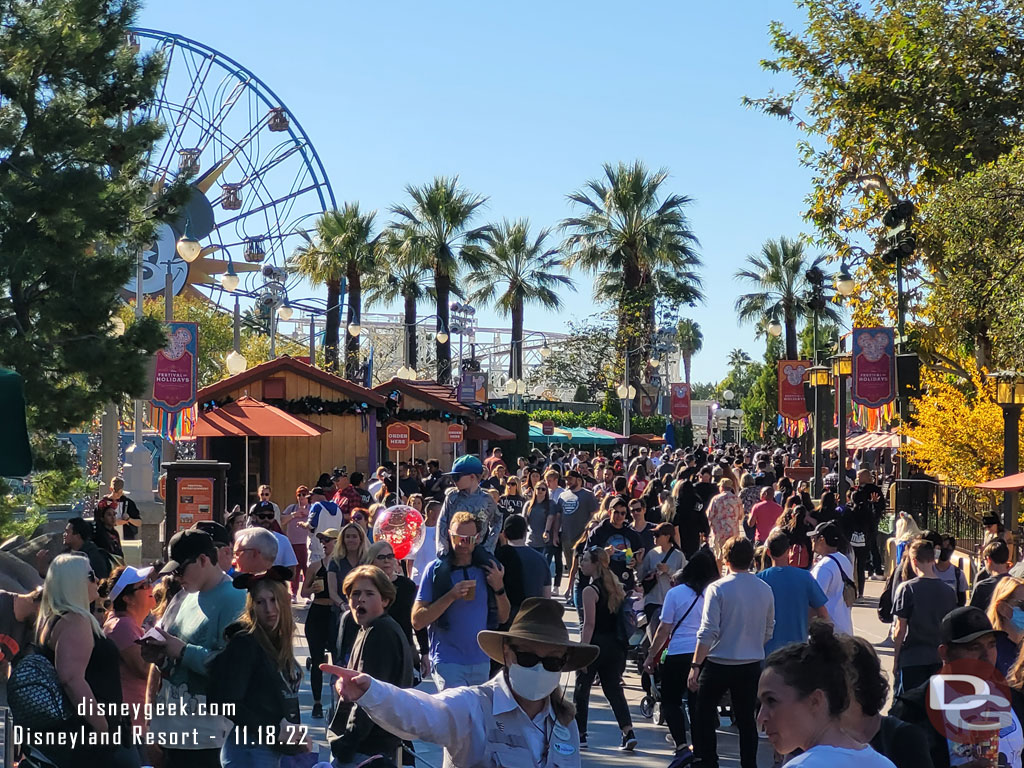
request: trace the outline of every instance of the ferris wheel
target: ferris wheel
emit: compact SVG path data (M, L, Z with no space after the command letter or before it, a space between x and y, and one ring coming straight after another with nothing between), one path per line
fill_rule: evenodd
M144 295L162 294L169 269L174 293L201 296L218 303L233 288L254 297L264 283L264 272L282 281L284 263L320 214L335 207L335 198L322 163L306 132L282 100L258 77L236 61L206 45L173 33L132 27L125 42L136 53L161 52L166 71L153 100L142 109L126 116L126 120L155 120L164 126L165 134L148 155L148 174L156 193L180 175L191 176L191 195L176 221L159 224L153 242L143 251L142 287ZM176 242L184 235L192 236L203 245L198 258L189 263L176 256ZM136 294L135 276L124 287L125 293Z

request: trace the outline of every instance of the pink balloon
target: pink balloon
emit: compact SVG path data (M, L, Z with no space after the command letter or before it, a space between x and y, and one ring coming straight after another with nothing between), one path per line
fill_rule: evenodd
M396 560L402 560L414 556L422 545L426 534L423 517L415 508L405 505L397 505L388 508L377 515L373 529L374 541L384 540L391 544Z

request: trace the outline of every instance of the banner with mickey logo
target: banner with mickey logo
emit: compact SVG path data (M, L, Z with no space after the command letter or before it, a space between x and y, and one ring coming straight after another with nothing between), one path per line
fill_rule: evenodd
M674 383L670 385L671 397L671 403L670 408L672 419L680 421L684 423L689 422L691 418L691 398L689 385L685 383Z
M805 401L803 385L805 372L812 365L811 361L803 360L794 361L790 360L779 360L778 365L778 412L781 417L794 421L804 419L809 413Z
M894 328L854 328L852 332L852 402L868 408L878 408L896 399L896 388L894 340Z

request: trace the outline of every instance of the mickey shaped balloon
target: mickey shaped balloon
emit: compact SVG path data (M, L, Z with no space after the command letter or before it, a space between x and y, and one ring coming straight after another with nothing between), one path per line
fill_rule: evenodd
M390 543L397 561L414 556L424 542L426 532L422 515L415 508L405 505L398 505L387 508L376 516L373 529L374 541L384 540Z

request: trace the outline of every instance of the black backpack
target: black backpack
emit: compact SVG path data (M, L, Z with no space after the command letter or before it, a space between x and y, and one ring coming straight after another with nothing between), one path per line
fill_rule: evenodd
M893 620L893 591L894 579L898 565L889 576L886 581L883 591L879 598L877 610L877 614L880 621L886 624L891 624Z

